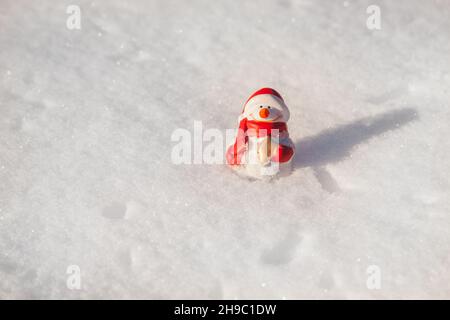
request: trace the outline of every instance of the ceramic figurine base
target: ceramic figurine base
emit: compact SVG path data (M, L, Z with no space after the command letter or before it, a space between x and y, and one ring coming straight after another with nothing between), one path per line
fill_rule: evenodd
M253 180L253 179L262 180L271 180L275 178L285 177L291 174L293 170L293 166L291 161L285 163L279 164L279 170L273 173L269 173L261 168L261 166L257 165L234 165L230 167L235 173L241 177L246 178Z

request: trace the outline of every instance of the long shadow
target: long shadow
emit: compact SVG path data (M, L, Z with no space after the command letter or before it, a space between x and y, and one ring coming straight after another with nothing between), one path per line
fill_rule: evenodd
M417 110L410 108L405 108L392 111L370 118L364 118L348 124L323 131L319 134L302 139L296 143L296 153L294 161L294 167L298 168L311 166L316 167L340 161L348 157L353 147L373 137L390 130L394 130L418 118Z

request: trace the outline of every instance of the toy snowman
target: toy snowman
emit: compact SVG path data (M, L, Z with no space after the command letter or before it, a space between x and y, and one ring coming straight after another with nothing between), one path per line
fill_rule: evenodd
M286 123L289 119L290 113L283 99L279 93L273 89L269 88L263 88L252 94L245 104L242 113L239 118L239 127L235 142L228 149L226 153L227 163L241 174L252 177L259 178L270 177L291 171L291 161L295 152L295 148L293 143L289 136Z

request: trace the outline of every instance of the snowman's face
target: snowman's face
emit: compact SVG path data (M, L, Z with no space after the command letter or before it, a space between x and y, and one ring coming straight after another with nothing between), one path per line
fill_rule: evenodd
M274 96L270 95L261 95L253 98L247 103L244 112L247 116L247 120L252 120L266 122L287 122L290 116L288 108L282 100Z

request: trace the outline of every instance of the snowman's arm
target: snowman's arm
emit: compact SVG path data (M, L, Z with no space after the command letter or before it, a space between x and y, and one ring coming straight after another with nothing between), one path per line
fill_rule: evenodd
M279 144L272 142L272 156L271 160L275 162L279 162L281 163L288 162L293 156L295 151L293 146L290 146Z

